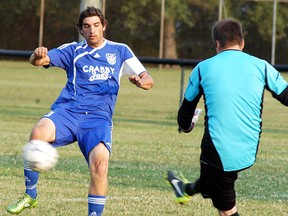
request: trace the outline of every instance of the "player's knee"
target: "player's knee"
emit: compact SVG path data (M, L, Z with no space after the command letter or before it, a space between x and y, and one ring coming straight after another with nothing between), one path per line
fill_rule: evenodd
M92 163L90 165L90 171L92 176L96 176L100 177L107 176L108 170L108 162L107 160L102 158L103 159L98 159L92 160Z
M43 140L45 133L44 135L44 131L39 127L35 126L31 132L30 136L30 140L40 140L45 141Z
M55 127L53 122L49 119L45 119L43 118L35 125L31 132L30 136L30 140L41 140L47 142L53 142L55 139Z

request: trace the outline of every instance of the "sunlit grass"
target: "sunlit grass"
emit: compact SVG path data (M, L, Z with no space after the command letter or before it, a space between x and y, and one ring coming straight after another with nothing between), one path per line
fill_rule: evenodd
M200 144L203 131L203 117L191 134L177 134L176 116L179 105L180 69L164 69L160 71L156 68L150 68L150 72L154 78L156 83L154 88L148 91L137 89L128 82L127 77L123 77L118 102L115 109L113 137L113 153L110 161L109 174L109 193L104 215L150 215L193 215L198 216L217 215L217 211L212 206L210 200L203 200L200 195L195 196L189 204L184 206L176 205L173 200L173 194L171 190L163 179L164 170L171 169L183 172L191 181L199 176L199 164ZM0 180L0 202L1 206L0 215L7 215L5 208L9 203L17 198L24 190L22 159L21 155L23 146L27 140L31 129L39 117L49 111L49 107L58 95L65 82L65 73L58 69L45 69L32 67L26 62L0 61L0 167L1 171ZM241 214L246 216L265 215L288 215L288 187L287 108L271 98L270 92L265 95L263 132L256 164L250 169L240 173L236 186L238 207ZM39 206L23 215L48 216L55 215L60 216L87 215L87 192L89 184L89 174L87 165L76 143L66 147L59 148L60 159L56 167L49 172L42 174L39 183L39 193L40 199ZM191 69L186 69L186 81ZM203 108L202 102L198 105Z

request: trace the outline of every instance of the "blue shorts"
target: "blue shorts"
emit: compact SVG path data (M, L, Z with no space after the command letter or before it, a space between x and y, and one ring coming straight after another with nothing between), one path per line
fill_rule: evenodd
M64 146L72 143L77 141L80 148L88 164L89 162L89 154L91 150L101 142L105 144L111 155L112 139L112 134L113 124L110 120L105 117L92 113L76 113L62 108L58 108L54 110L43 116L43 118L48 118L54 122L56 129L56 138L52 145L56 147Z

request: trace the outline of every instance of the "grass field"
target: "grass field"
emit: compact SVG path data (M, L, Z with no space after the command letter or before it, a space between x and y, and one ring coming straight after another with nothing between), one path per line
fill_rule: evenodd
M208 216L217 214L210 201L202 199L199 195L195 196L189 204L181 206L174 203L172 191L163 179L164 170L170 169L180 171L190 180L194 180L199 174L199 163L200 143L203 131L203 117L191 134L177 134L176 115L179 104L180 69L158 71L157 67L149 70L157 83L154 88L148 91L138 89L128 83L127 77L122 77L122 85L114 116L113 145L113 154L110 161L109 174L109 193L103 216L128 215L134 216L179 215ZM28 62L14 61L0 61L0 198L0 215L9 215L5 209L8 204L24 192L24 185L22 161L21 155L23 146L27 140L31 129L39 117L48 112L51 104L58 95L65 82L65 73L58 69L51 69L47 70L30 66ZM288 143L287 108L271 98L270 93L265 95L263 132L256 164L250 169L240 173L236 186L237 190L239 212L244 216L267 215L288 216ZM62 216L87 215L87 193L89 182L89 175L86 163L76 143L66 147L59 148L60 159L55 169L41 175L38 188L40 199L38 207L32 210L28 210L22 215L43 216ZM186 69L186 80L191 70ZM287 74L282 74L287 78ZM199 106L203 106L202 101Z

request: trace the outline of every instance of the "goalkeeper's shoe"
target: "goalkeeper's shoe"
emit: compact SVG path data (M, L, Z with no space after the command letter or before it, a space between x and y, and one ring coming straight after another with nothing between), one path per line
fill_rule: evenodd
M35 199L32 198L27 194L26 193L15 202L11 204L7 207L7 211L12 214L17 214L21 213L24 209L29 208L33 208L37 206L38 202L38 197Z
M185 191L186 184L189 183L187 179L186 180L184 176L182 176L182 179L178 178L172 171L168 171L167 174L166 180L168 181L169 185L173 188L175 195L176 196L175 201L180 204L186 204L190 199L191 201L191 196L188 195Z

